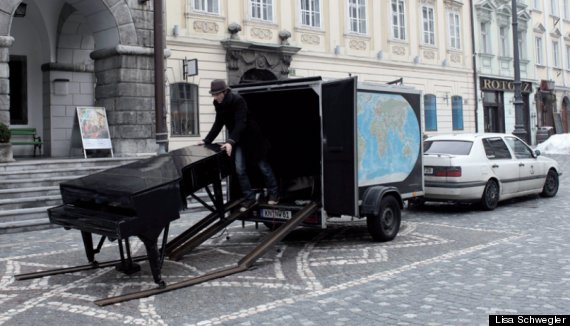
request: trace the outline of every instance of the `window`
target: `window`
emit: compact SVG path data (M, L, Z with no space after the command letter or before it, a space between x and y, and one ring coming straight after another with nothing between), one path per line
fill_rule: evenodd
M392 24L392 38L400 40L406 40L405 21L405 9L404 0L391 0Z
M533 8L537 10L540 10L541 6L540 8L541 0L533 0Z
M193 8L195 11L199 11L209 13L213 13L218 14L219 12L219 0L193 0Z
M474 142L470 141L444 140L437 140L433 141L424 141L424 154L439 154L462 155L469 155L470 151Z
M434 12L434 8L426 6L422 6L422 17L423 39L423 43L429 45L435 45L435 33Z
M170 85L170 100L171 122L171 134L174 136L196 136L199 134L198 113L198 86L199 85L181 82L182 83L174 83Z
M425 113L424 111L425 119L425 131L437 131L437 115L436 100L436 96L431 94L424 95L424 103Z
M301 0L301 24L305 26L316 27L321 27L320 20L320 0Z
M554 41L552 42L553 56L553 66L556 67L560 67L560 55L559 51L560 51L559 47L559 43L558 41Z
M559 16L558 13L558 1L560 0L550 0L550 5L551 13L549 13L553 16Z
M570 18L570 0L564 0L563 4L563 8L564 12L563 17L567 20L569 20Z
M449 27L450 47L454 49L461 49L461 40L460 42L461 37L460 28L461 28L460 23L460 18L458 13L454 12L449 12Z
M366 20L366 0L349 0L349 12L350 32L365 34L367 33L366 26L367 21Z
M256 19L267 21L273 21L273 7L272 0L250 0L250 17Z
M505 26L501 26L499 30L500 53L499 56L504 57L508 56L509 51L508 44L508 28Z
M505 140L515 154L515 157L519 159L526 158L531 158L533 157L533 153L531 149L524 143L520 140L516 138L512 137L505 137Z
M535 45L536 59L536 63L540 65L543 65L543 55L542 42L542 38L540 37L535 37Z
M507 146L501 138L497 137L495 138L488 138L482 139L487 158L490 159L510 159L512 158L509 150Z
M8 66L10 79L9 80L9 87L10 105L9 109L10 115L10 124L28 124L28 105L27 98L28 100L27 87L27 56L10 55Z
M487 54L491 53L490 46L489 24L488 22L484 22L480 24L480 28L481 38L480 37L481 44L481 52Z
M519 32L517 33L518 37L518 43L519 55L519 59L523 60L527 58L526 51L527 53L526 49L525 36L523 32Z
M463 122L463 100L461 96L452 96L452 120L453 130L462 130L464 129Z
M565 48L565 58L566 60L565 65L566 69L570 69L570 45L567 44Z

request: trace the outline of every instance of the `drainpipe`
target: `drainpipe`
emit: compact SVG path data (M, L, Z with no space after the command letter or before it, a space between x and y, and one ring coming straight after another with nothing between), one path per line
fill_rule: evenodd
M473 2L474 1L470 0L470 8L471 30L472 49L473 55L472 54L473 75L474 93L475 117L475 132L478 132L478 86L477 88L478 83L477 62L477 58L475 36L475 30L474 26L475 24L473 10L474 12Z
M155 87L155 112L156 134L156 142L159 146L158 150L158 154L166 153L168 144L168 134L166 126L165 93L164 55L164 35L163 12L163 0L154 0L154 47Z

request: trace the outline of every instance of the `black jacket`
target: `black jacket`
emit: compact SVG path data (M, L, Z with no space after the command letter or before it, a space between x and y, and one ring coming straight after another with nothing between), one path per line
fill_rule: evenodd
M208 135L204 138L204 142L208 144L213 142L225 125L229 135L227 142L241 147L248 159L256 161L266 157L269 147L269 143L263 135L259 126L252 118L245 101L240 95L227 91L221 104L214 101L216 115L214 123Z

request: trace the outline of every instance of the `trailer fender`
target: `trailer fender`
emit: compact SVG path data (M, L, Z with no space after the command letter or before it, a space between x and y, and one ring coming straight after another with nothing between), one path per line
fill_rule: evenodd
M374 186L365 190L364 194L362 196L362 201L360 209L360 216L362 217L370 215L379 216L380 203L383 198L387 195L394 196L397 200L401 209L403 209L403 202L400 193L396 187L388 186Z

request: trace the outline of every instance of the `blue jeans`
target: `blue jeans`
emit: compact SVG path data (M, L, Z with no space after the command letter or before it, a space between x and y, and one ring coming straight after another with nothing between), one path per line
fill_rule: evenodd
M255 199L255 192L252 191L250 181L246 169L246 161L245 156L240 146L236 146L234 150L236 172L243 196L248 200L252 200ZM257 164L262 174L270 196L278 196L279 193L276 179L271 167L267 160L265 158L258 161Z

